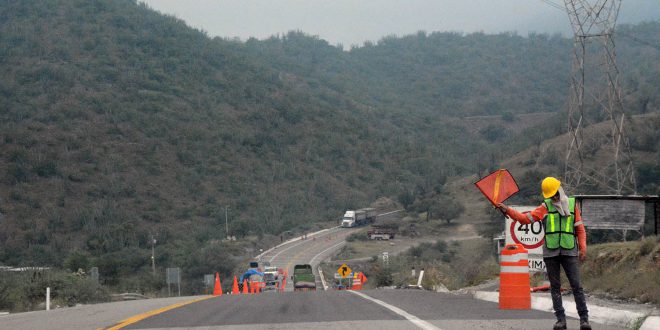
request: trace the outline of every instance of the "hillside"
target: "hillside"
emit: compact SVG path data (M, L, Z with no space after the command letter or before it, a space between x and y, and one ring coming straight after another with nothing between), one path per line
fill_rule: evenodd
M447 177L461 177L497 166L505 156L530 146L519 137L537 124L526 113L556 113L564 106L571 40L541 35L532 36L437 33L391 38L345 52L320 39L295 32L265 40L250 40L244 43L210 37L173 17L164 16L135 1L48 0L0 2L0 205L0 264L85 268L97 265L106 284L115 285L129 277L149 273L151 234L157 238L156 264L160 273L167 266L183 266L185 277L196 279L215 270L229 272L240 255L252 252L268 242L260 239L255 247L222 242L226 208L231 236L259 238L289 230L303 230L318 221L334 221L346 208L361 207L382 196L419 196L442 189ZM651 46L623 41L621 59L633 74L626 76L626 84L634 87L626 97L626 104L636 105L634 113L649 113L659 109L659 53ZM649 40L657 39L660 22L624 28ZM518 146L510 151L493 153L493 145L518 141ZM478 122L469 116L485 116L498 119ZM513 120L519 129L501 131Z

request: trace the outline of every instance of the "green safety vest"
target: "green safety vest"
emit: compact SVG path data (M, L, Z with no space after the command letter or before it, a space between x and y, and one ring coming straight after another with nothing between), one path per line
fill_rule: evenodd
M575 198L571 197L569 199L569 204L570 216L561 216L552 203L551 199L545 199L544 202L548 212L543 221L545 232L545 244L548 249L554 249L561 248L569 250L575 248L575 232L574 228L575 216Z

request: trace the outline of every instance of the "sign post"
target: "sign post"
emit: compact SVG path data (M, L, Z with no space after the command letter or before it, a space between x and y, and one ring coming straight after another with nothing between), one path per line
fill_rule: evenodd
M514 221L510 218L506 216L506 224L505 231L506 235L505 240L506 244L522 244L524 248L528 250L528 261L530 272L545 272L546 268L543 259L544 230L542 222L538 221L530 224L524 224ZM510 206L514 209L520 212L525 213L536 209L532 206Z
M167 268L166 271L166 281L168 285L168 295L172 296L171 295L171 291L170 286L172 284L177 284L178 286L178 294L180 297L180 285L181 279L180 268L176 267L178 268Z

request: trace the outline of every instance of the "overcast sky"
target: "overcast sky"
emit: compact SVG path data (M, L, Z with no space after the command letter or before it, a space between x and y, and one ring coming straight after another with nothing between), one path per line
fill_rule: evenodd
M184 20L191 26L205 30L209 35L247 40L250 36L261 39L293 30L300 30L311 35L316 35L334 45L341 43L345 46L360 45L367 40L376 41L387 35L401 36L423 30L428 32L441 31L475 32L493 33L514 31L526 36L529 32L546 33L561 33L567 36L572 34L567 14L552 6L547 1L563 7L563 0L323 0L164 0L140 0L159 12L173 15ZM623 0L618 23L634 23L651 20L660 20L660 0Z

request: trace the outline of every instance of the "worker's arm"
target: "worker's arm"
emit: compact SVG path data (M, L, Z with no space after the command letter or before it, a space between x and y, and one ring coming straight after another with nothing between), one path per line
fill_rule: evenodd
M515 221L525 224L529 224L533 222L542 220L547 213L546 205L543 203L533 211L524 214L518 211L503 204L500 204L498 207L509 217Z
M575 229L575 233L577 237L579 253L579 257L580 261L585 261L586 259L587 246L586 241L586 231L582 222L579 204L576 204L575 209L575 224L574 222Z

